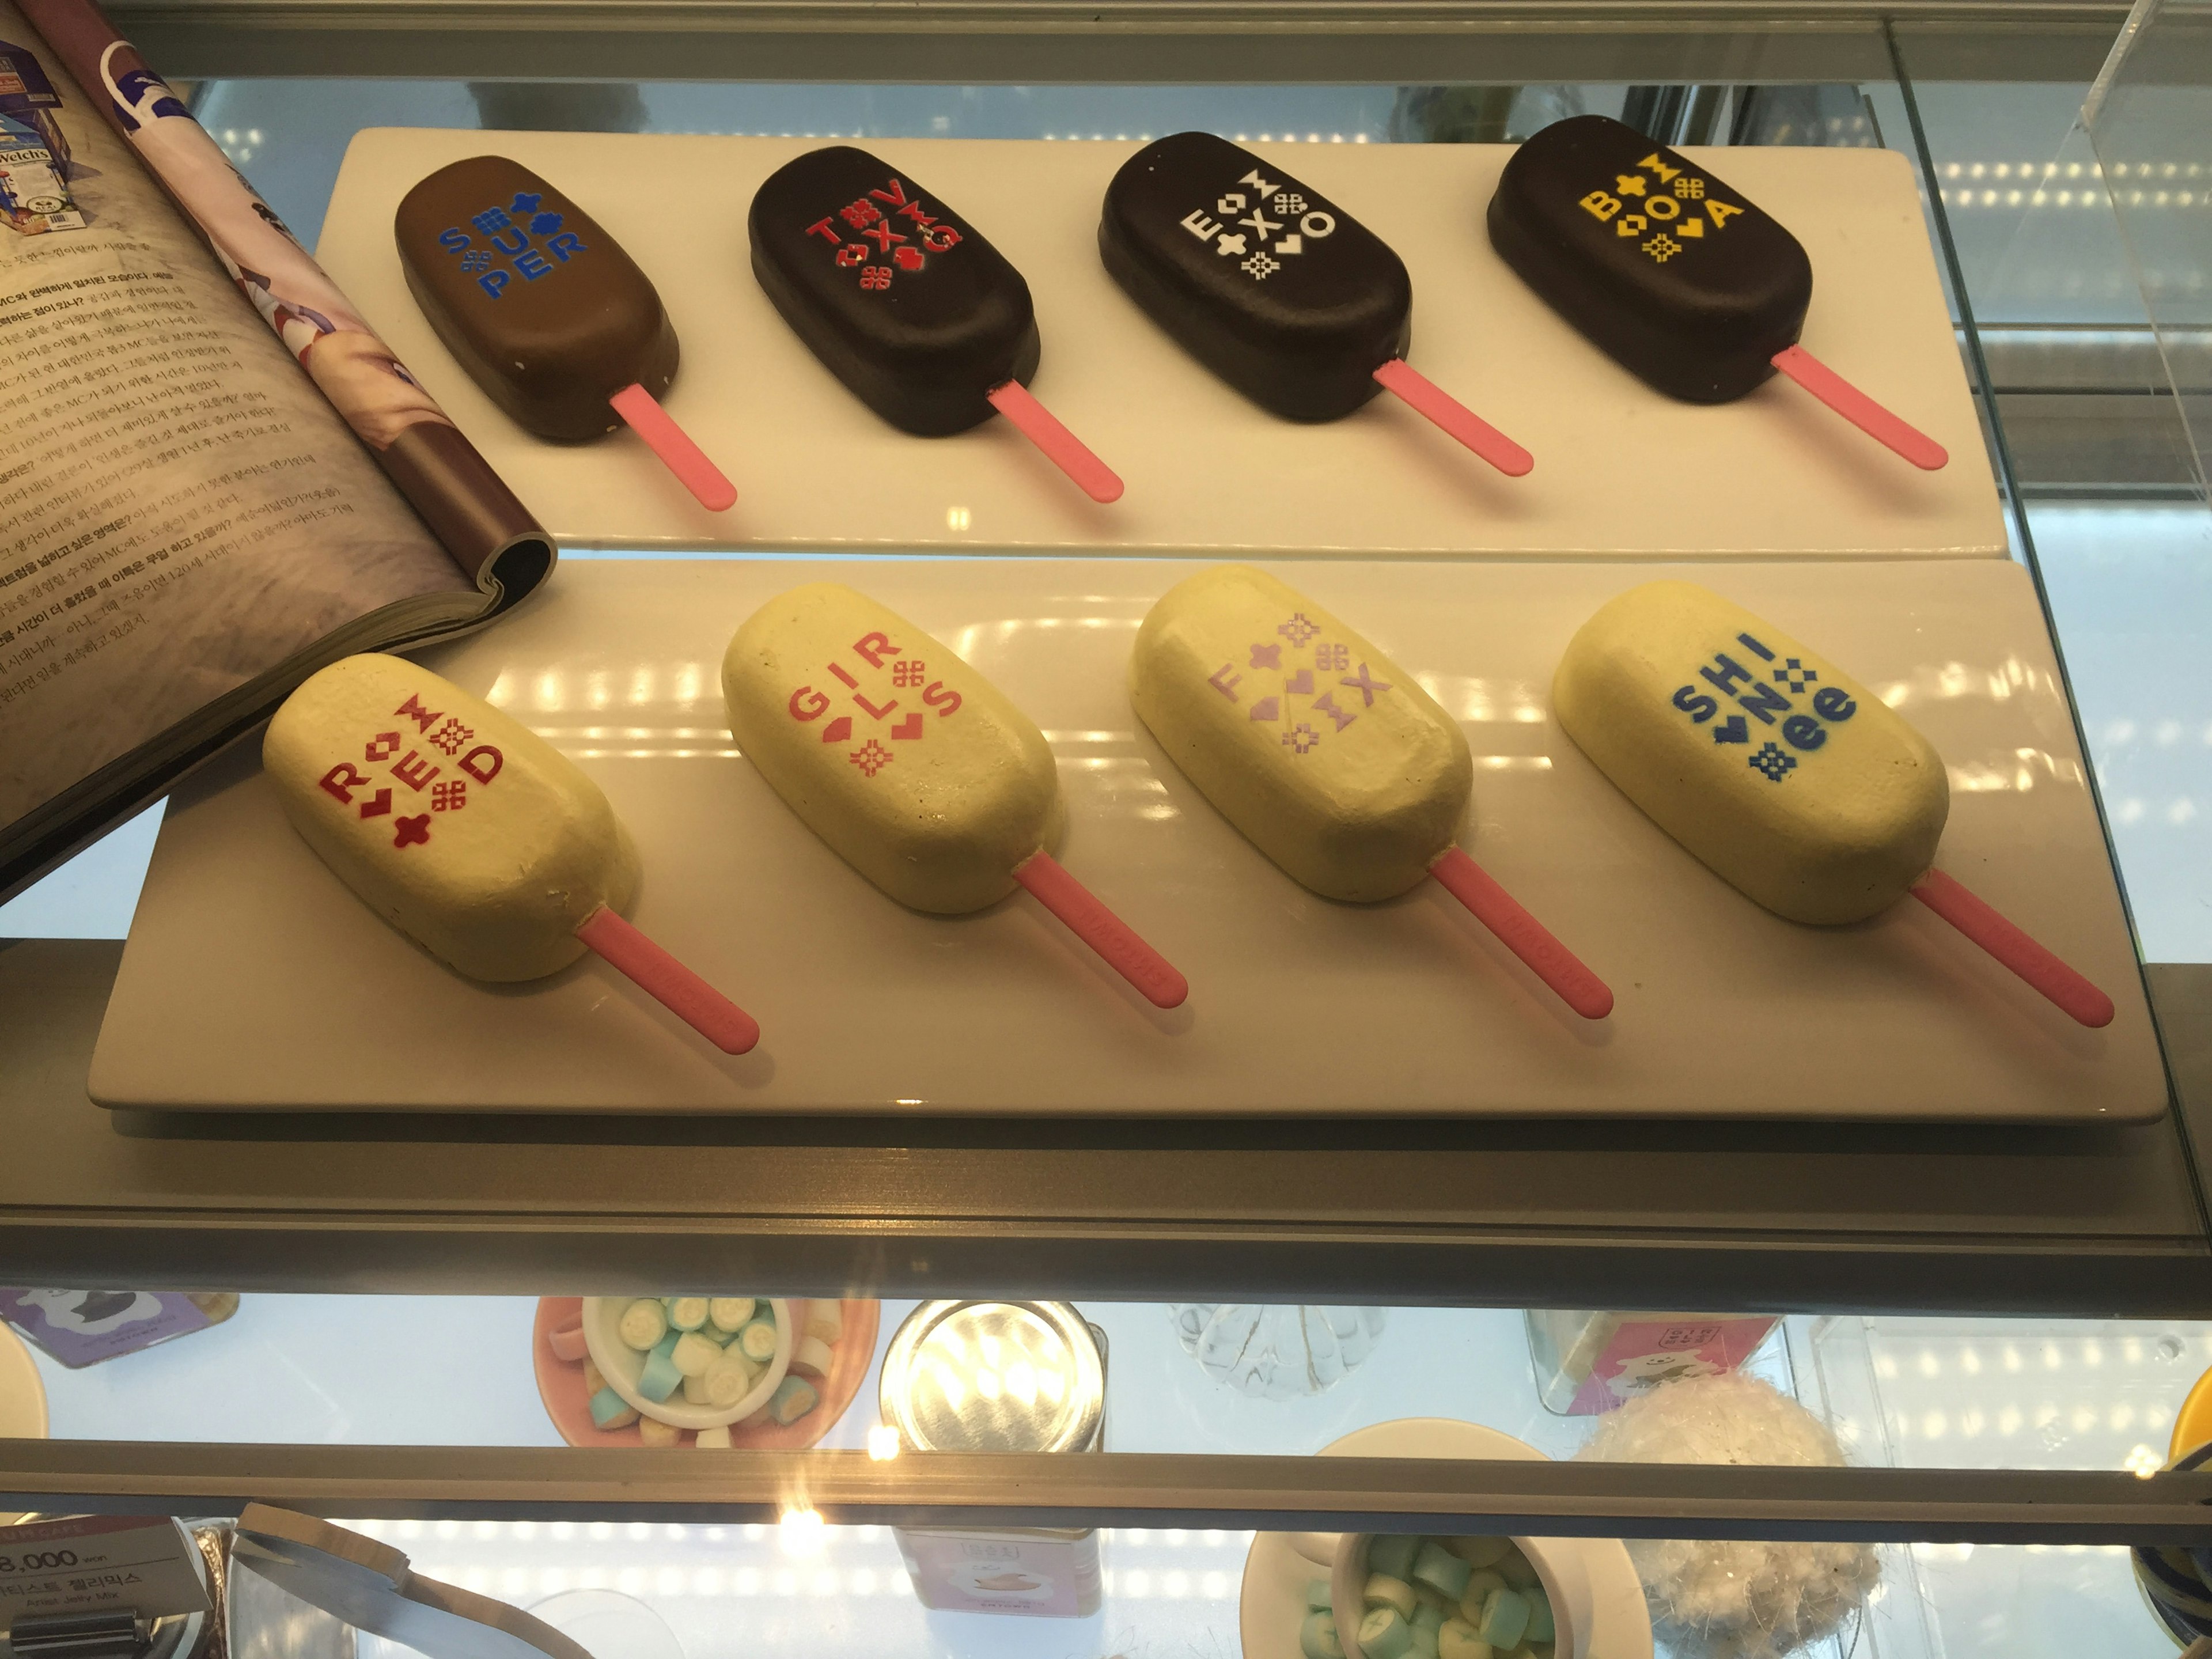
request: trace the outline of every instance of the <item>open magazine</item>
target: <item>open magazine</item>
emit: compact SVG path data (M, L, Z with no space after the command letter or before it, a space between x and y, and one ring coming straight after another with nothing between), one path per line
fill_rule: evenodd
M555 562L552 541L236 171L173 94L88 0L0 0L0 901L170 787L182 774L257 724L307 674L353 652L414 646L483 623L535 588Z

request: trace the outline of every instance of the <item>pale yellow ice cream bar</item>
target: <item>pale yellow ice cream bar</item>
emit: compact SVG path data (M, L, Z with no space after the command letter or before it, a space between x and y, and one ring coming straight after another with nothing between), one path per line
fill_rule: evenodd
M1014 867L1039 850L1055 848L1064 830L1065 811L1054 757L1039 728L984 678L938 641L872 599L842 584L822 582L795 588L766 603L738 629L723 659L722 681L730 726L744 753L806 824L863 875L897 901L924 912L964 915L998 902L1015 889Z
M1326 897L1356 902L1389 899L1432 875L1580 1015L1599 1019L1613 1008L1611 990L1455 844L1472 789L1472 757L1460 728L1405 671L1341 621L1267 573L1248 566L1220 566L1184 580L1156 603L1140 627L1130 665L1130 693L1137 713L1174 763L1235 826L1292 878Z
M1730 601L1694 583L1660 580L1631 589L1600 608L1571 640L1555 673L1553 701L1563 727L1589 758L1658 824L1723 878L1768 909L1800 922L1836 924L1861 921L1893 905L1930 869L1948 810L1948 781L1941 757L1914 727L1827 659Z
M758 1039L755 1022L622 919L640 884L638 853L605 795L579 768L520 723L428 670L394 656L365 653L339 660L307 678L274 714L263 744L264 766L289 819L332 872L373 909L458 972L479 980L516 982L553 974L594 950L727 1053L745 1053Z
M1265 571L1234 564L1209 568L1181 582L1156 603L1139 629L1129 670L1134 709L1174 763L1238 830L1295 879L1327 897L1353 901L1386 900L1415 886L1459 833L1473 785L1472 756L1460 727L1412 678L1355 630Z
M1066 811L1053 754L1039 728L992 684L939 641L862 593L827 581L799 587L767 602L737 630L724 659L722 681L730 726L744 752L801 819L860 873L898 902L924 912L951 915L979 910L1024 887L1158 1007L1176 1007L1188 994L1184 978L1056 863L1051 854L1065 830Z
M447 963L472 978L501 982L532 979L560 970L586 951L575 930L599 908L627 908L641 879L637 851L605 795L577 766L519 722L419 665L393 656L364 653L330 665L304 682L273 717L264 744L264 763L291 822L326 864L368 905Z

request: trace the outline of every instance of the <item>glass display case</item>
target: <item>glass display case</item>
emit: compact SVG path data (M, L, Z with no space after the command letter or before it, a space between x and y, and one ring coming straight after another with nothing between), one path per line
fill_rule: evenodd
M1024 179L1192 129L1337 178L1322 156L1357 147L1395 223L1478 147L1518 144L1555 122L1612 116L1715 174L1778 180L1772 206L1822 243L1818 292L1905 339L1929 279L1935 348L1899 362L1951 385L1996 507L1977 499L1915 542L1826 507L1819 477L1688 476L1645 457L1638 498L1766 488L1770 518L1793 503L1848 544L1790 566L1746 531L1774 590L1917 629L1924 573L1982 562L2021 585L2026 645L1971 586L1966 651L1915 659L1923 704L2027 707L2053 735L1949 773L1954 812L2073 789L2141 976L2150 1108L2090 1090L2066 1109L2007 1110L2087 1054L1992 993L2017 1074L1827 1032L1816 1043L1735 987L1726 1031L1685 1014L1675 1072L1632 1076L1571 1112L1456 1092L1516 1064L1490 1028L1436 1037L1442 1082L1406 1059L1413 1042L1355 972L1247 1052L1285 1073L1236 1111L1197 1109L1035 1011L1043 968L1024 960L992 983L1042 1034L1019 1053L1036 1102L992 1091L1012 1063L954 997L918 990L949 1069L874 1107L760 1094L773 1111L621 1093L555 1043L496 1111L478 1065L527 1073L511 1035L331 1028L328 1073L442 1067L451 1097L379 1103L302 1080L322 1027L258 1036L273 983L339 995L356 970L342 951L303 947L248 983L223 916L195 914L159 806L0 908L0 1493L12 1510L170 1515L221 1540L248 1503L307 1512L404 1553L423 1577L532 1612L598 1659L908 1654L1431 1659L1881 1654L1891 1659L2179 1650L2191 1555L2212 1547L2212 1476L2167 1468L2212 1437L2212 743L2200 641L2211 617L2212 28L2200 8L132 3L112 9L232 161L381 325L429 332L410 307L385 217L427 161L535 144L604 189L605 217L717 202L716 159L763 141L1024 148ZM1394 649L1520 583L1498 650L1553 627L1545 581L1623 584L1729 551L1729 519L1630 546L1668 505L1607 520L1621 539L1570 547L1525 526L1493 494L1463 542L1431 547L1425 506L1375 509L1372 543L1296 532L1382 477L1366 460L1304 465L1253 497L1250 538L1170 522L1127 546L1047 533L1050 508L993 544L995 502L927 495L928 535L838 547L795 518L750 543L667 530L609 489L590 457L486 428L479 441L572 515L554 594L441 660L570 754L659 773L738 757L702 649L560 647L560 594L623 626L802 580L815 561L964 586L962 657L1044 686L1066 664L1119 664L1165 560L1261 556L1318 590L1368 597ZM1524 802L1569 750L1534 672L1424 684L1479 743L1477 790ZM1195 815L1125 710L1043 722L1079 808L1133 823ZM217 1642L255 1658L396 1646L231 1565ZM1889 151L1887 219L1815 190L1799 152ZM149 1006L128 1087L87 1092L112 1006ZM755 440L793 422L687 319L694 374L765 410ZM1069 358L1115 374L1134 349L1095 317L1052 318ZM741 222L713 210L667 234L744 280ZM1826 1072L1889 1064L1853 1110L1792 1115ZM1480 343L1418 255L1421 340ZM897 1012L808 1029L826 1056L865 1051ZM1164 404L1122 428L1133 447L1194 443ZM670 179L637 173L633 136L689 142ZM1668 1104L1710 1075L1734 1104L1703 1115ZM241 869L319 920L272 857ZM1088 843L1100 866L1141 872L1109 837ZM587 1038L605 997L568 981ZM890 998L860 954L841 982Z

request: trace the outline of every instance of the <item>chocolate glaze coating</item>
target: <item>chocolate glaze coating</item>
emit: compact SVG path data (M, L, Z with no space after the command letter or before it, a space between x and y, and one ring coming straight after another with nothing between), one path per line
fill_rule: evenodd
M1607 116L1585 115L1555 123L1527 140L1507 162L1487 212L1488 232L1498 253L1552 307L1601 348L1658 390L1686 401L1717 404L1742 396L1774 374L1770 359L1797 340L1812 293L1810 262L1794 235L1708 170Z
M855 395L891 424L917 435L945 435L968 429L996 413L986 394L1011 380L1027 385L1037 368L1040 345L1030 289L1021 275L981 234L909 176L857 147L832 146L802 155L772 174L757 191L747 218L753 270L770 301L805 343Z
M489 398L527 430L549 440L579 441L599 436L621 423L607 399L632 383L660 398L674 379L679 344L654 287L628 254L588 216L528 168L504 156L483 155L451 163L410 189L396 212L395 234L408 286L441 340Z
M1379 392L1373 371L1409 348L1412 293L1407 270L1392 249L1351 216L1271 162L1212 134L1186 131L1151 143L1124 164L1108 187L1099 231L1100 253L1109 273L1148 315L1202 363L1262 407L1289 419L1324 422L1347 415Z

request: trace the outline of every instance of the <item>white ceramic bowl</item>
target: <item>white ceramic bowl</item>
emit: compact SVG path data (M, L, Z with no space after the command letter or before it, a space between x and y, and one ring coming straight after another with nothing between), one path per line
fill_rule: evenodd
M1543 1454L1495 1430L1449 1419L1407 1418L1357 1431L1324 1449L1323 1455L1490 1458L1510 1461L1540 1460ZM1515 1537L1511 1540L1534 1567L1553 1608L1556 1659L1588 1659L1595 1618L1595 1597L1586 1553L1591 1540ZM1355 1637L1364 1604L1369 1534L1297 1533L1283 1535L1292 1553L1329 1571L1333 1607L1347 1659L1364 1659ZM1632 1604L1644 1656L1652 1651L1641 1597L1625 1551L1617 1540L1605 1540L1629 1589L1624 1599Z
M766 1299L775 1322L777 1340L773 1355L756 1387L733 1407L720 1408L693 1404L683 1399L680 1389L665 1401L653 1402L639 1393L637 1386L646 1356L621 1340L617 1328L621 1314L636 1297L587 1297L582 1299L580 1322L589 1357L617 1394L639 1413L675 1427L695 1430L734 1424L754 1414L768 1404L787 1372L795 1342L787 1301L775 1297Z
M1557 1649L1557 1659L1654 1659L1650 1616L1640 1583L1624 1545L1617 1539L1555 1537L1540 1541L1547 1567L1560 1574L1562 1589L1578 1580L1588 1598L1586 1604L1571 1596L1574 1647ZM1318 1571L1333 1578L1339 1535L1263 1532L1256 1534L1245 1565L1239 1610L1242 1659L1297 1659L1309 1589ZM1322 1456L1448 1457L1541 1462L1544 1454L1509 1435L1470 1423L1437 1418L1389 1421L1352 1431L1322 1449ZM1573 1558L1563 1571L1560 1557Z

